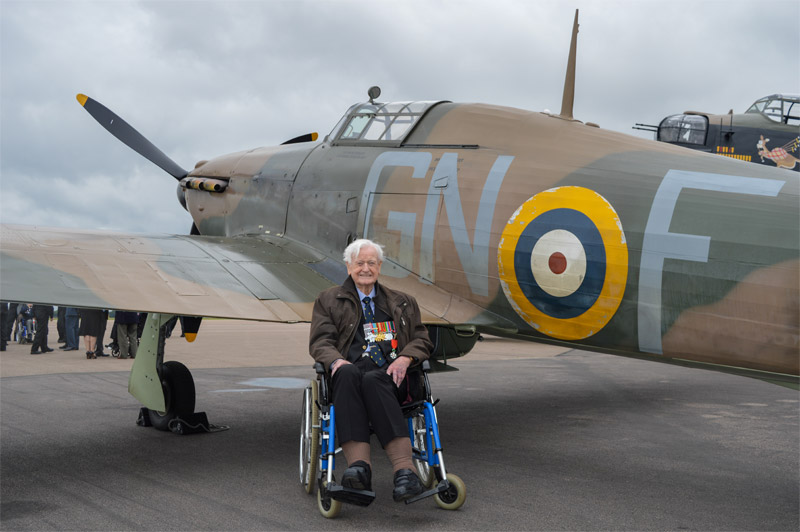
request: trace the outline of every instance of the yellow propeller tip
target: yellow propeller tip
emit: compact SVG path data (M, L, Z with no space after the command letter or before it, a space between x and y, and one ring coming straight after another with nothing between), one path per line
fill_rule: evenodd
M88 99L88 97L86 95L79 93L76 97L79 103L83 106L85 106L86 102Z
M184 333L186 341L191 343L195 341L197 334L195 333L190 333L186 332L188 333Z
M317 140L319 136L317 132L313 132L311 136L312 141L316 141Z

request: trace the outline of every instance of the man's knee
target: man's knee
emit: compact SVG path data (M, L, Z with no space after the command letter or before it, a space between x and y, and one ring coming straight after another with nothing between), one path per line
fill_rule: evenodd
M336 371L332 378L332 382L334 390L338 388L353 387L360 388L361 372L354 364L347 364L341 363L336 367Z
M390 391L394 389L392 378L384 371L369 371L362 377L362 386L365 394L370 394L377 391Z

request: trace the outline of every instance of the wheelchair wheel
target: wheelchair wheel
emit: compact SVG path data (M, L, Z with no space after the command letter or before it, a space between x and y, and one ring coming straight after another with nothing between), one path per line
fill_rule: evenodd
M338 516L341 510L342 502L332 499L329 494L327 488L327 479L322 479L322 487L318 490L317 495L318 508L323 516L330 519Z
M414 433L414 437L412 443L412 447L417 450L422 454L426 451L426 428L424 416L420 414L413 417L412 422ZM417 474L422 485L427 489L431 488L434 484L435 478L427 461L414 458L413 462L417 471Z
M435 494L434 497L435 501L440 508L447 510L456 510L462 506L466 499L466 488L464 483L458 476L448 473L447 477L450 487L444 492Z
M319 459L320 445L319 410L317 405L318 397L318 382L312 379L304 391L301 424L299 458L299 467L300 481L307 494L312 493L315 485L315 477Z

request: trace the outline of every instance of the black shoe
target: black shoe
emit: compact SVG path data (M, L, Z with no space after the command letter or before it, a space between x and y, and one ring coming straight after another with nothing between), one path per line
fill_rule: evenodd
M46 353L47 352L53 352L54 350L53 348L45 347L42 351Z
M69 348L67 344L63 344L65 345L59 346L59 349L64 350L65 350Z
M360 490L371 491L371 468L369 464L363 461L356 461L345 470L342 477L341 484L343 487Z
M38 349L34 350L32 349L30 352L30 354L35 355L41 354L41 353Z
M67 351L71 351L78 350L78 348L76 347L68 347L63 350Z
M96 357L108 357L109 355L103 352L95 352Z
M399 502L407 500L421 494L424 490L415 472L410 469L401 469L396 472L394 476L394 483L393 498L395 502Z

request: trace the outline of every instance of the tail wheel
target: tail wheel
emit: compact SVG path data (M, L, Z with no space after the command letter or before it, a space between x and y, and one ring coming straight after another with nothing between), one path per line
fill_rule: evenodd
M195 403L195 387L191 373L187 367L178 361L167 361L161 365L160 377L165 399L165 412L159 412L149 409L149 415L152 426L160 430L169 430L169 423L177 417L194 413Z
M412 424L414 435L412 444L413 448L421 454L425 453L427 440L427 431L424 416L420 414L413 417ZM428 462L414 457L413 461L421 484L427 489L432 487L435 479Z
M301 424L299 458L299 467L300 481L307 494L313 493L316 473L319 459L320 441L320 432L318 400L318 384L316 380L312 380L304 391Z
M326 518L332 519L338 516L341 510L342 502L332 499L329 494L327 488L327 479L323 479L321 488L317 492L317 497L318 507L322 515Z
M464 503L466 499L466 488L464 483L460 477L447 473L447 479L450 485L448 490L434 495L434 498L438 506L446 510L455 510L461 507Z

